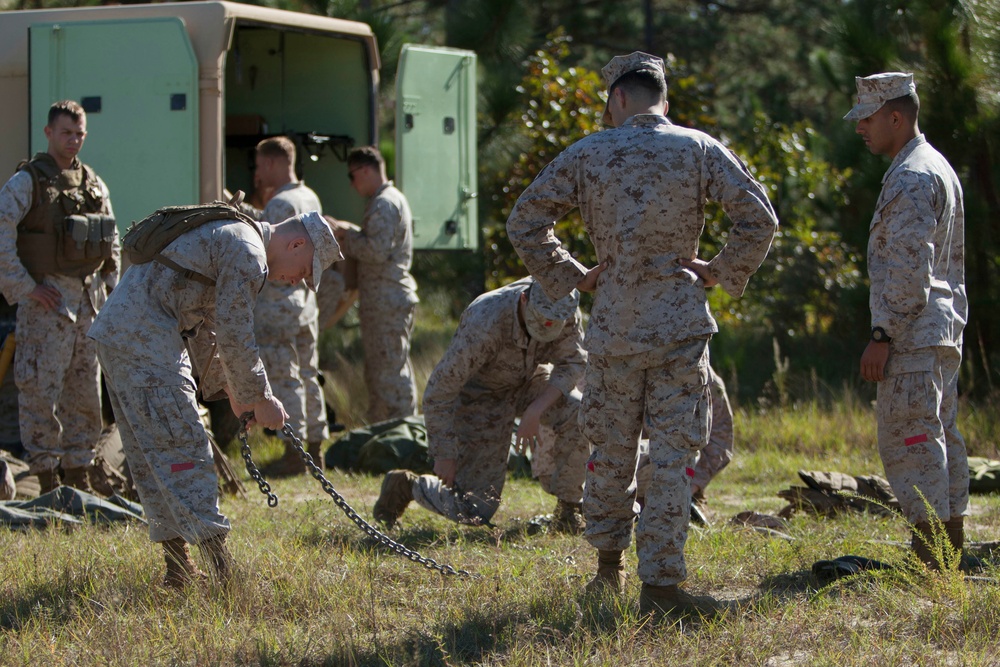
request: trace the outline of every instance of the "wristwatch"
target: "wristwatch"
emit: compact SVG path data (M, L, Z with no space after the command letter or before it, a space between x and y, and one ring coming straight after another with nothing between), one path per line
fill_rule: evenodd
M872 328L871 333L871 341L882 343L889 343L891 339L883 328L877 326Z

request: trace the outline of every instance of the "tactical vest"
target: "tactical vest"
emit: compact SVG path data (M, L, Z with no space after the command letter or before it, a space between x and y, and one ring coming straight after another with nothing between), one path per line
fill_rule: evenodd
M42 152L18 167L31 175L33 182L32 205L24 219L18 224L17 249L19 258L32 277L39 282L46 274L59 274L83 278L96 272L106 259L111 258L115 229L115 218L103 214L106 202L100 183L92 169L77 161L77 167L62 171L50 154Z

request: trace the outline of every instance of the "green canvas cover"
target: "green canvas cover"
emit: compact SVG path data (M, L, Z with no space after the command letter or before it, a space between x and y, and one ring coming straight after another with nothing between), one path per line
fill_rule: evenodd
M327 449L324 459L327 468L336 468L344 471L383 474L397 468L404 468L417 473L428 473L433 470L427 452L427 434L423 416L417 415L381 422L347 432Z

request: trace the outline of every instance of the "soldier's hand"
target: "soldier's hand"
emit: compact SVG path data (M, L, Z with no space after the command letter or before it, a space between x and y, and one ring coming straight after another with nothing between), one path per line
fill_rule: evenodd
M236 401L230 396L229 399L232 411L236 416L237 418L242 419L243 415L250 413L252 414L254 408L252 404L243 404Z
M456 459L452 458L441 458L435 460L433 471L446 487L452 487L456 478L457 464Z
M277 398L273 398L257 402L253 406L254 418L253 422L258 424L264 428L280 431L287 420L288 416L281 403Z
M576 287L580 292L593 292L596 290L599 276L610 265L606 260L597 266L588 270L584 278L579 281Z
M38 284L27 296L40 304L47 310L54 310L60 306L62 301L60 292L56 288L43 284Z
M882 342L870 341L867 346L861 358L860 370L863 379L873 382L879 382L885 379L884 371L889 355L890 343Z
M703 282L706 288L715 286L719 282L708 267L708 262L696 258L694 259L679 259L678 261L681 265L695 273Z
M525 410L521 417L520 423L516 435L516 439L515 450L520 454L524 454L529 448L533 447L540 433L540 422L541 414L535 414L533 411Z

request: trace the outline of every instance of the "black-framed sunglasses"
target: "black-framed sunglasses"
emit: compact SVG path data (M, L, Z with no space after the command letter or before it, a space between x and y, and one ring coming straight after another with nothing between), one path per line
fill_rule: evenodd
M355 177L355 173L365 168L364 164L363 166L360 166L348 171L348 177L350 182L353 182Z

